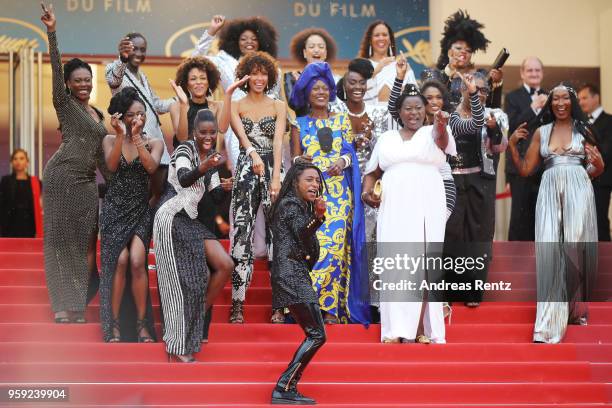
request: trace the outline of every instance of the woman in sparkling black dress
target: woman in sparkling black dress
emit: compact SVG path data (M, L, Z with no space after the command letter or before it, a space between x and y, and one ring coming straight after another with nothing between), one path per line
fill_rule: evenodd
M101 112L89 104L92 87L92 70L90 65L75 57L62 66L56 35L56 20L52 5L47 8L43 5L42 23L47 27L52 74L53 92L53 103L59 122L62 139L61 145L48 162L44 171L43 182L45 186L43 198L44 216L44 252L46 281L52 308L57 323L85 323L84 313L87 302L90 277L97 276L96 253L98 209L98 192L96 184L96 166L102 159L101 143L107 132Z
M305 368L319 348L324 344L326 337L318 296L313 288L310 273L319 257L319 244L316 234L317 229L322 225L325 219L325 202L322 197L324 180L321 172L315 165L298 160L289 171L280 191L278 199L271 208L270 215L273 232L274 260L271 273L272 295L272 306L276 309L288 308L294 318L304 331L306 338L300 346L288 366L279 379L272 393L272 404L315 404L314 400L300 394L297 390L297 384Z
M142 131L146 115L145 105L134 88L126 87L112 98L108 111L112 115L111 122L116 134L106 136L103 142L106 164L110 174L107 183L108 189L103 203L100 222L102 270L100 288L100 316L104 340L108 342L128 341L151 342L155 340L149 290L147 260L151 235L152 212L148 202L150 177L158 167L164 147L161 139L148 138Z

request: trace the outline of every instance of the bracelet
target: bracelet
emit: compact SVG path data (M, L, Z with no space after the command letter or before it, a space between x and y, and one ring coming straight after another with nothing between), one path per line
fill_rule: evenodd
M364 194L366 198L368 194L369 193L365 191L361 193L361 200L364 201L365 201Z
M248 148L247 148L245 152L245 153L248 157L251 153L256 151L256 149L252 146Z

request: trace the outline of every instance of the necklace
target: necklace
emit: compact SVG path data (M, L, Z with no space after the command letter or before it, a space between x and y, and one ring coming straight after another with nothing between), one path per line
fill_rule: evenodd
M356 117L362 117L366 112L366 107L364 103L364 107L363 110L359 113L352 113L349 108L348 113L349 116Z

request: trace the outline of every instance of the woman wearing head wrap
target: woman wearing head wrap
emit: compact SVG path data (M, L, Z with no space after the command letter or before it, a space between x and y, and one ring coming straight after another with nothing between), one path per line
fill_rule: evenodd
M451 104L453 111L461 100L461 79L457 73L462 74L474 73L476 70L471 60L473 53L479 50L486 51L487 47L490 42L484 35L481 30L484 26L469 16L466 12L459 10L446 20L442 39L440 40L441 52L436 67L423 70L421 74L421 81L435 79L446 85L449 91ZM499 108L501 104L503 73L500 69L492 69L488 74L489 86L493 91L487 99L487 106ZM486 71L480 70L486 75Z
M587 303L594 284L597 267L597 230L595 200L591 180L603 172L604 164L592 127L579 107L575 90L565 85L561 84L552 90L544 107L529 127L539 126L535 131L525 157L521 158L516 146L518 141L526 138L531 132L525 122L511 136L509 144L512 158L521 176L526 178L541 161L545 168L539 190L536 209L536 235L537 309L533 341L540 343L558 343L563 339L568 323L587 325Z
M320 257L312 272L313 284L318 294L321 308L324 312L326 322L331 323L355 321L367 323L368 305L363 296L363 289L367 293L367 275L364 282L362 257L365 253L362 249L364 239L363 212L360 197L360 176L357 158L355 152L351 125L347 114L330 112L328 106L329 101L335 99L335 85L329 64L318 61L307 66L296 83L290 99L295 107L308 107L308 115L297 118L291 132L293 158L312 162L322 171L325 181L329 188L324 197L327 205L326 220L316 233L322 249Z

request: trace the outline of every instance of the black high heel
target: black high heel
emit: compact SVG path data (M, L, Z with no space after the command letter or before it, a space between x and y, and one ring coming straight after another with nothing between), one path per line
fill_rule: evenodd
M212 318L213 306L214 305L210 305L208 309L205 312L205 318L203 328L203 333L202 342L204 343L208 343L209 334L209 330Z
M145 317L144 319L136 321L136 331L138 338L138 343L153 343L154 341L152 337L150 335L146 336L141 336L140 334L143 329L146 329L148 332L147 325L148 321Z
M110 343L116 343L121 341L120 328L119 319L113 319L111 329L113 333L113 336L107 341Z
M181 363L192 363L196 362L196 359L190 354L182 355L170 353L167 353L169 363L175 361Z

